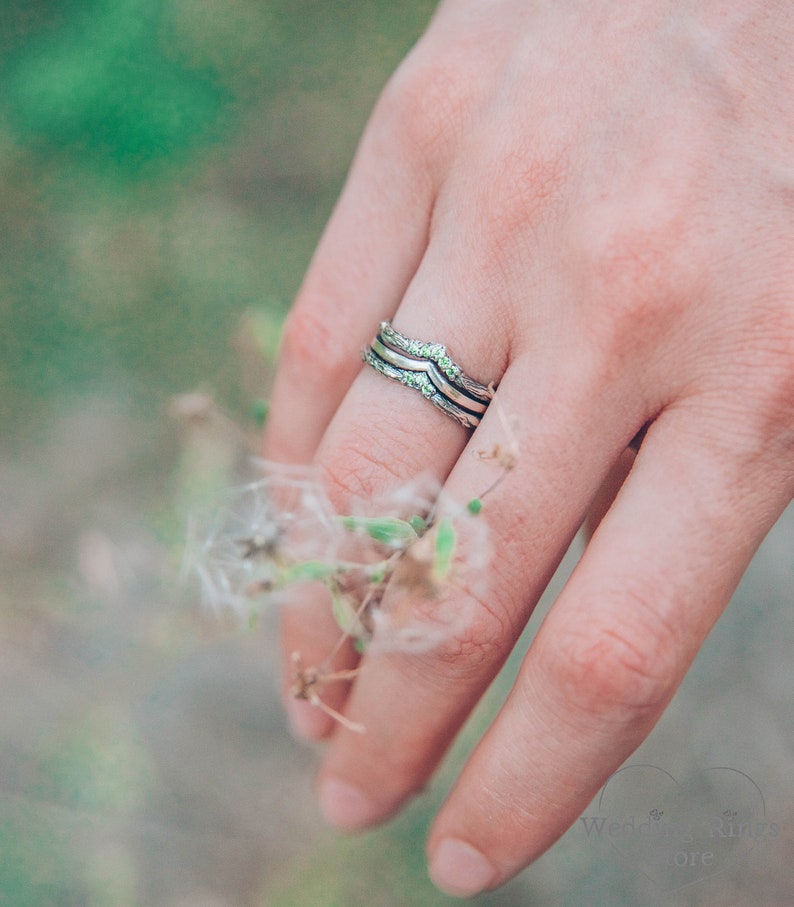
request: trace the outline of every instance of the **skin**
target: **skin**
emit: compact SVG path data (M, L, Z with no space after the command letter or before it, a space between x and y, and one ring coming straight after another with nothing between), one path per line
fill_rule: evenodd
M508 700L472 754L434 824L428 843L431 876L441 888L460 896L501 885L559 838L656 723L766 533L794 495L794 92L794 9L789 2L639 0L635 3L448 0L383 93L365 133L346 186L317 251L286 327L264 449L274 461L318 464L335 507L378 496L429 468L455 500L470 500L497 474L473 454L505 441L504 424L492 406L472 436L413 392L361 365L359 354L383 318L411 337L442 340L471 376L499 381L498 401L513 423L520 450L517 466L491 495L481 516L489 522L494 551L490 587L479 599L462 584L450 593L471 616L453 637L425 654L367 655L353 688L327 688L326 699L367 730L356 735L305 704L286 699L297 732L330 741L318 779L319 802L330 823L349 830L384 820L424 786L458 729L507 656L559 561L593 503L601 520L568 584L539 630ZM307 599L284 610L284 651L301 650L306 663L319 663L339 635L323 603ZM651 423L635 461L626 446L644 424ZM353 664L349 650L334 658L339 668Z

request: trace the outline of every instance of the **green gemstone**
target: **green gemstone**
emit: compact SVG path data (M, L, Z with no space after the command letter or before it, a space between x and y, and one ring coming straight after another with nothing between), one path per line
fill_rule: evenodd
M451 360L447 357L443 356L439 358L438 363L442 368L447 369L452 365Z
M420 352L420 345L416 342L412 342L409 347L409 352L415 355Z
M447 376L451 377L455 377L457 371L453 368L447 368L446 371Z

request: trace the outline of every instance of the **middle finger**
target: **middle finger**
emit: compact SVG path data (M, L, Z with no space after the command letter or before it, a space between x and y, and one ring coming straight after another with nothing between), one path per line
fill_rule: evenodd
M602 388L594 394L592 377L582 367L582 357L572 352L555 367L527 354L511 364L500 385L497 398L446 482L445 493L463 503L487 486L494 475L474 454L506 443L505 426L498 410L521 415L517 430L520 452L514 470L486 501L480 519L488 522L493 553L487 590L479 589L470 574L452 575L438 602L428 605L431 624L434 607L462 616L450 626L449 636L425 653L377 652L366 656L345 714L367 728L363 736L338 728L320 776L320 800L328 820L348 829L376 822L397 809L408 795L422 788L471 709L499 670L583 518L594 493L645 417L641 404L633 416L617 405L618 387ZM430 436L417 431L415 437L428 444Z

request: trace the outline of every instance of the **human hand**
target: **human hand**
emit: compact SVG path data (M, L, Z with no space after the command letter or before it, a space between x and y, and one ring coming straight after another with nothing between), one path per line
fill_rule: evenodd
M361 365L359 356L384 318L408 336L444 342L471 376L497 382L499 407L513 423L521 454L509 476L489 497L481 518L488 522L494 550L488 596L455 586L449 593L471 619L426 654L368 654L349 696L329 689L329 703L367 728L360 736L300 702L288 703L295 728L310 737L332 736L319 779L319 799L329 821L346 829L385 819L424 785L465 718L503 663L599 490L642 425L651 424L627 478L530 648L509 699L473 753L435 823L428 845L432 877L445 890L465 895L503 883L556 840L657 722L764 535L794 495L794 17L790 4L743 1L625 4L448 0L382 96L287 325L264 447L271 460L318 465L334 505L345 511L352 498L373 498L429 469L453 499L466 501L482 490L484 467L472 453L504 442L504 426L493 403L473 436L413 392ZM339 632L320 603L306 601L284 609L284 649L320 662ZM334 664L349 667L355 655L339 652Z

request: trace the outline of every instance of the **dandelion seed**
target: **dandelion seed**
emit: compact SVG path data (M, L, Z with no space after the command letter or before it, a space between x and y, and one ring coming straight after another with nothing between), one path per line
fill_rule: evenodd
M336 645L320 668L296 668L296 695L328 711L319 693L325 683L351 678L325 670L344 643L350 643L359 651L399 650L409 652L427 651L456 633L469 616L474 602L485 593L490 552L487 521L477 518L478 508L454 504L439 490L438 483L425 477L397 488L366 509L360 504L346 517L335 514L316 475L311 470L261 462L262 479L231 490L212 518L193 521L189 547L190 571L197 577L203 602L215 608L229 608L250 619L276 601L284 590L302 583L322 583L328 589L331 611L341 631Z
M437 479L429 474L423 474L413 479L391 487L373 499L351 502L349 512L352 516L368 518L375 517L401 519L414 525L415 530L420 525L424 526L426 518L432 514L442 489Z
M260 533L256 533L248 538L238 540L241 550L241 556L247 559L263 555L267 557L272 557L276 555L278 548L279 534L277 531L269 538Z
M202 604L216 610L229 609L243 615L248 614L254 597L275 593L286 585L326 578L334 570L327 564L333 564L343 534L315 476L310 471L259 463L266 473L262 479L230 490L219 508L208 516L194 514L189 522L188 539L183 574L193 574L198 583Z
M367 649L375 652L396 650L411 653L419 653L431 650L457 633L476 612L478 600L487 594L490 555L489 532L487 523L442 495L438 503L439 516L427 532L400 555L392 571L391 582L380 606L372 611L373 635Z
M427 599L434 599L440 592L440 584L435 569L435 556L436 548L434 536L432 530L408 547L395 566L391 576L392 584L403 594L408 594L420 596Z
M254 579L252 562L242 558L235 540L227 536L223 529L223 515L219 514L208 526L195 517L189 521L188 537L183 565L183 576L193 576L197 581L201 602L204 606L216 611L227 609L240 613L248 610L245 590Z

